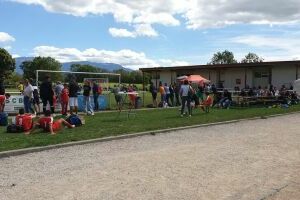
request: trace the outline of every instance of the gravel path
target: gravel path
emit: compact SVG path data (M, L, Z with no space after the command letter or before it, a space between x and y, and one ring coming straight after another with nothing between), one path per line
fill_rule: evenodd
M291 115L273 118L241 122L234 124L221 125L191 129L152 136L147 136L108 142L64 148L0 159L0 199L10 200L17 199L23 200L48 199L86 199L90 200L109 199L169 199L173 200L180 199L253 199L257 200L294 199L300 200L300 114Z

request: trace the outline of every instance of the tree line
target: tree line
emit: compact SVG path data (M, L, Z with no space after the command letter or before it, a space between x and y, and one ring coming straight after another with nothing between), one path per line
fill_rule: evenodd
M0 48L0 86L1 88L4 84L12 84L17 82L22 79L36 79L36 70L44 70L61 71L62 67L61 63L53 58L49 57L36 57L31 61L24 61L20 67L23 72L23 77L15 72L15 60L4 48ZM132 83L139 84L143 83L147 84L151 79L150 75L146 73L143 75L141 71L130 71L122 69L112 71L121 75L121 83ZM68 82L71 77L75 77L78 82L82 82L84 78L105 78L109 76L75 74L49 73L40 73L39 76L39 81L43 80L46 75L50 75L53 81L59 80ZM229 64L238 63L234 56L232 52L227 50L215 53L211 59L208 64L212 65L217 64ZM76 72L84 72L107 73L111 73L110 71L90 65L86 64L72 64L70 70ZM263 62L264 59L260 57L254 53L248 53L241 61L241 63L250 63ZM110 82L119 82L119 77L115 76L110 76L109 79Z

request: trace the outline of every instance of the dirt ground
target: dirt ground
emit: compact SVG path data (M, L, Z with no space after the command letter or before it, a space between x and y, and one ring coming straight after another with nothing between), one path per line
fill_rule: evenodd
M273 118L248 121L231 124L191 129L167 133L108 142L70 147L0 159L0 199L14 200L57 199L61 200L76 199L98 200L103 199L149 199L154 200L169 199L173 200L180 199L219 199L229 200L233 199L270 200L300 200L300 113Z

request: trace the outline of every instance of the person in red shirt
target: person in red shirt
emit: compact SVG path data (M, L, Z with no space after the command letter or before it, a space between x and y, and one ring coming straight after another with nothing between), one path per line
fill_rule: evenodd
M129 94L128 97L129 95L130 104L132 107L133 109L135 106L135 101L137 97L137 95L135 94ZM135 92L132 86L130 84L128 88L128 93L134 93Z
M205 93L206 97L206 101L205 99L200 105L200 108L207 113L209 112L209 107L213 104L213 100L211 96L210 96L208 92Z
M23 108L21 108L20 110L19 108L19 113L16 117L15 119L15 123L18 127L19 126L23 127L23 129L25 133L25 134L29 134L29 133L33 126L33 118L36 116L29 113L25 113Z
M51 115L51 111L50 110L46 110L45 112L45 116L40 118L37 123L38 127L42 128L44 131L49 132L53 135L57 133L62 128L62 124L68 127L69 128L74 128L75 126L76 125L72 125L62 118L55 121Z
M0 95L0 113L3 112L4 112L4 110L6 99L9 99L10 95L11 94L5 93L2 92Z
M63 90L61 92L61 96L60 100L61 99L62 115L67 115L68 104L69 100L69 95L68 84L65 83L64 86Z

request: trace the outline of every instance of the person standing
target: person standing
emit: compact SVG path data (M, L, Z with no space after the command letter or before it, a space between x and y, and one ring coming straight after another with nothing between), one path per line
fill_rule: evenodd
M200 103L203 102L204 98L203 94L204 92L204 90L202 86L200 85L198 85L198 89L196 94L198 98L200 101Z
M170 95L169 99L170 98L171 105L169 106L174 106L174 88L172 84L171 83L169 87Z
M181 117L183 117L183 113L184 111L185 105L187 105L189 117L191 117L191 105L190 107L191 99L189 93L192 89L190 85L189 84L188 80L184 80L184 84L182 85L181 86L180 90L180 94L182 102L181 111Z
M6 100L10 98L10 94L6 93L5 94L5 90L1 90L0 88L0 113L4 112L4 111Z
M94 80L93 84L93 88L92 89L93 93L94 105L94 109L95 111L99 110L99 107L98 98L100 94L98 93L101 91L99 87L100 87Z
M52 87L52 83L50 77L48 76L46 76L44 82L41 84L40 89L40 96L42 100L43 106L43 112L45 113L47 105L48 102L50 106L50 108L52 113L54 113L54 107L53 100L54 92Z
M128 93L130 93L131 93L131 94L130 94L128 94L129 100L130 100L130 104L131 108L135 108L136 106L136 101L137 95L135 94L133 94L132 93L135 93L135 91L132 85L130 84L128 88Z
M24 83L25 83L25 87L23 93L24 96L23 99L25 112L28 113L31 111L33 114L34 112L31 106L32 101L33 97L33 91L34 91L33 87L30 83L29 80L26 79Z
M94 114L94 112L91 105L90 98L91 89L92 89L90 85L90 82L89 81L85 81L83 88L83 93L84 103L84 107L87 114L95 115Z
M167 83L164 84L165 96L165 100L168 106L170 106L169 97L170 99L170 94L169 85L168 87Z
M65 82L64 87L64 88L61 93L61 97L59 98L61 98L62 114L63 115L67 115L68 104L69 100L69 93L68 86Z
M150 91L151 92L153 103L153 107L157 107L157 89L154 85L152 81L150 84L149 92Z
M120 93L121 90L120 85L115 85L113 89L114 97L115 95L115 100L117 105L117 109L121 112L122 106L122 97Z
M180 87L179 84L174 83L174 89L176 102L176 106L180 106L181 104L179 98Z
M76 81L74 80L76 79L72 79L69 84L69 97L70 113L73 114L75 112L76 115L78 112L78 94L77 94L80 89Z
M161 96L161 102L160 103L162 106L163 107L165 103L165 99L167 99L165 97L166 95L164 87L162 84L162 82L160 82L159 85L159 92Z
M38 88L37 86L33 86L33 102L32 100L35 112L35 114L39 114L40 112L40 99L39 95Z
M23 95L24 87L24 86L22 82L20 81L17 87L21 95L22 93Z
M61 97L61 93L64 88L63 84L59 81L57 81L56 84L55 88L55 92L56 98L55 96L57 104L57 105L60 104L61 104L62 107Z

